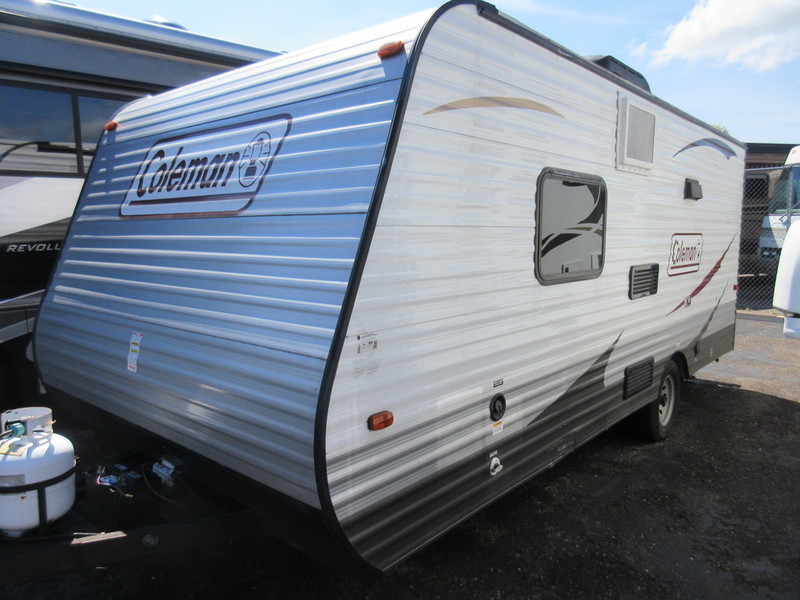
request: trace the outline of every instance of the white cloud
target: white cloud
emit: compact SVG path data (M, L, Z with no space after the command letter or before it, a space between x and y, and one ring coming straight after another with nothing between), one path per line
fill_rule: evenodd
M647 41L640 43L633 39L626 47L627 53L631 56L641 59L645 59L650 54L649 45L650 43Z
M692 60L711 58L726 64L738 64L757 72L772 70L785 63L791 62L800 57L800 2L793 0L699 0L688 16L667 30L668 37L663 47L654 53L654 64L662 64L677 58Z

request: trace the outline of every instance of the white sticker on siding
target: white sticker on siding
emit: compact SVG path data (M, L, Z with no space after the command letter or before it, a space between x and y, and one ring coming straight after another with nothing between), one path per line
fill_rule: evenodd
M380 361L378 353L378 333L365 333L357 336L356 353L356 358L354 362L354 377L359 377L373 373L378 371L380 367Z
M130 340L129 349L127 360L127 370L136 374L137 370L138 359L140 351L141 342L143 334L139 332L133 332Z

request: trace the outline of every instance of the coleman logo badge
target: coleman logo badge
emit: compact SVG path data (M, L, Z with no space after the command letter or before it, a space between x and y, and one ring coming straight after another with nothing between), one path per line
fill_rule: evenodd
M673 234L671 240L670 253L668 265L668 276L680 275L695 272L699 270L702 257L703 245L703 238L702 234L694 233L696 234Z
M140 164L120 209L120 216L129 218L191 216L227 216L239 214L249 206L259 192L291 126L291 116L286 113L262 119L158 140L149 150Z

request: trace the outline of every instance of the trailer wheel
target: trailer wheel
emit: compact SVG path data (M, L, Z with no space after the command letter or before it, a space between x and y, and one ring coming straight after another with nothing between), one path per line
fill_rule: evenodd
M654 442L663 440L667 438L673 426L676 406L681 394L682 382L680 370L674 361L670 361L666 366L660 382L658 398L634 414L633 422L636 434L645 440Z

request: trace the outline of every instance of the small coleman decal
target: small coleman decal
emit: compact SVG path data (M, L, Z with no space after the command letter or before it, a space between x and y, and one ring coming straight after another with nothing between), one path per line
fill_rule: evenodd
M127 361L127 370L136 374L137 370L138 361L143 334L140 332L133 332L130 340Z
M696 233L690 234L674 234L671 239L670 252L667 272L670 277L678 275L682 275L695 272L699 270L702 257L703 245L703 238L702 234Z
M249 206L259 192L291 126L291 115L281 114L243 123L194 132L156 141L142 159L120 209L120 216L129 218L183 216L226 216L238 214Z
M690 305L693 298L696 296L709 284L721 267L723 261L735 238L735 235L722 255L696 288L691 293L691 294L680 303L671 311L667 315L667 316L682 308Z

